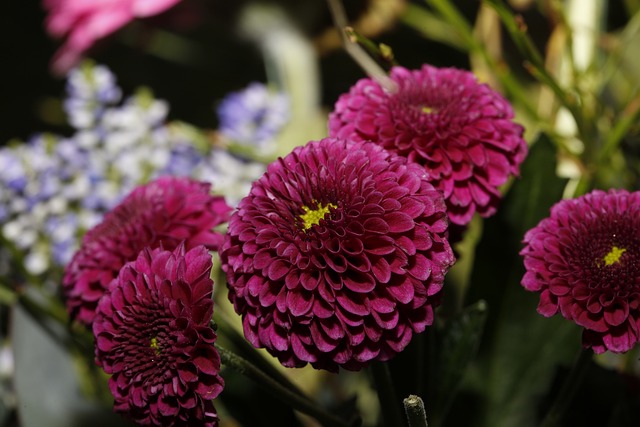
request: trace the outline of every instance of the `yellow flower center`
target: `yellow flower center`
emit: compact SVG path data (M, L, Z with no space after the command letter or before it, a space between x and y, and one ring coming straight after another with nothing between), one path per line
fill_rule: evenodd
M620 248L616 246L613 246L609 253L606 254L604 258L605 265L608 266L612 265L618 262L619 262L620 259L622 255L628 249L622 248Z
M157 337L152 337L150 341L150 348L154 350L155 354L158 355L160 354L160 349Z
M427 106L422 106L421 109L422 112L426 114L429 114L435 111L435 109L431 107Z
M301 214L300 217L303 222L303 227L305 231L309 229L313 226L319 224L320 220L324 219L326 214L330 213L330 209L334 209L338 207L330 202L326 205L318 204L316 209L312 209L306 206L303 206L304 214Z

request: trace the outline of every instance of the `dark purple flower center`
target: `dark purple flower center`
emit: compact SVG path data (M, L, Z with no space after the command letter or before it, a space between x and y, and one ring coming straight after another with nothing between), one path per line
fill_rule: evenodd
M637 231L626 226L623 221L614 220L611 224L593 227L590 232L584 229L582 237L570 255L571 259L568 264L575 266L570 274L579 279L579 284L587 286L591 292L595 291L602 294L608 294L612 293L620 297L634 291L640 291L640 260L638 256L640 252L640 240L637 236Z
M445 113L449 103L432 93L434 91L421 85L415 84L403 89L390 100L391 109L397 112L397 118L406 120L406 124L414 128L418 134L425 130L425 125L435 120L439 113Z

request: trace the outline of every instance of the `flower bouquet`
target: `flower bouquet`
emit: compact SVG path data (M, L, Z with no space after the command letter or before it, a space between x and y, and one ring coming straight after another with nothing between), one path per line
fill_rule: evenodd
M56 52L47 52L48 79L65 84L45 109L41 128L0 148L0 426L331 426L444 427L463 426L637 426L640 421L640 138L640 63L640 4L636 1L521 1L375 0L344 3L338 0L209 2L196 0L43 0L44 19L36 21L56 43Z

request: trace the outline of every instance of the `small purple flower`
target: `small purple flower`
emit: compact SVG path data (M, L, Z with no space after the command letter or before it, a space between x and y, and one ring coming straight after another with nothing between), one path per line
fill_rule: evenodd
M607 192L597 190L576 199L562 200L552 207L550 216L526 233L524 240L525 246L520 253L524 258L526 273L521 281L526 290L541 294L537 312L547 317L560 313L564 317L583 327L583 346L592 348L597 353L630 351L640 340L640 192L629 192L625 190L611 190Z
M219 125L220 134L237 143L255 146L262 149L271 142L280 130L289 120L289 104L288 97L282 93L273 93L263 84L255 82L242 91L232 93L225 98L218 107Z
M64 214L48 217L45 221L44 230L50 238L52 257L53 261L58 265L65 265L70 262L77 248L77 241L78 221L77 214L73 212L65 212Z
M108 68L101 65L91 66L87 65L72 69L68 74L66 87L67 97L64 102L64 107L71 125L77 129L84 129L93 126L98 122L108 106L117 104L121 100L122 92L116 82L116 78Z
M21 162L20 158L9 148L4 147L0 149L0 184L11 191L18 192L22 191L26 186L28 182L25 169Z
M239 186L246 195L245 184L255 179L255 173L247 179L244 175L253 170L253 165L231 162L213 155L213 149L198 150L194 146L193 135L184 127L166 124L168 104L143 91L121 102L122 94L110 69L100 65L92 66L87 63L69 73L67 84L68 95L65 106L70 124L78 131L66 138L44 134L34 135L28 142L0 148L0 230L2 237L21 250L20 260L35 259L30 265L38 266L38 272L31 270L31 274L39 274L51 267L61 267L60 262L68 259L68 252L78 248L78 236L96 224L96 220L118 204L135 188L163 175L188 176L198 181L217 182L213 179L224 179L226 185L215 187L219 193ZM60 217L64 211L79 215L73 241L55 241L47 230L48 222ZM235 201L240 198L234 193Z
M455 260L446 237L448 223L443 195L428 182L423 168L368 142L349 142L339 139L327 138L311 142L269 165L266 173L252 185L250 194L242 200L230 220L225 242L220 250L222 268L227 276L230 299L242 317L245 337L256 347L264 348L288 367L299 367L309 363L316 368L337 371L339 367L357 371L374 360L385 361L404 349L415 335L433 323L434 309L439 303L445 274Z
M197 246L186 252L184 245L179 245L173 251L145 248L135 259L124 266L109 287L97 307L93 330L96 341L95 352L97 363L110 375L109 386L114 398L114 410L125 415L141 425L160 426L195 426L214 427L218 425L218 417L212 401L223 389L224 383L220 375L220 357L214 346L216 335L210 325L213 309L212 293L213 283L211 279L212 257L205 246Z

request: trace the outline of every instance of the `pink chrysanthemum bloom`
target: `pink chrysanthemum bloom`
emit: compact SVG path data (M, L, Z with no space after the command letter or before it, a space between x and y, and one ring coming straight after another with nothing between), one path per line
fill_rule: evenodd
M583 327L583 345L601 353L607 350L614 352L625 352L631 349L640 339L640 192L631 193L625 190L611 190L607 192L597 190L576 199L562 200L552 207L550 216L526 233L524 240L525 246L521 253L527 271L521 282L527 290L540 293L538 312L543 315L549 317L557 313Z
M299 367L309 363L316 368L337 371L339 367L356 371L374 360L385 361L405 348L415 333L420 333L433 322L434 309L439 303L444 276L455 260L446 236L448 223L444 201L440 192L427 182L424 169L369 142L352 142L331 138L313 141L269 165L266 173L253 184L250 194L242 200L230 220L227 236L220 252L223 270L227 275L231 301L242 318L245 337L256 347L265 348L286 367Z
M63 287L67 308L73 318L87 325L92 323L98 301L124 264L134 259L143 248L162 246L169 251L183 241L188 249L198 245L204 245L211 250L217 250L223 239L223 235L212 228L228 220L231 210L222 197L210 195L210 184L177 177L162 177L146 185L137 188L117 206L106 214L102 222L87 232L83 238L80 248L66 267L63 282Z
M402 67L393 67L389 77L398 84L398 90L393 93L386 91L376 81L366 78L357 82L348 93L340 96L329 118L329 130L330 136L360 141L367 140L375 141L385 148L425 167L430 182L444 194L451 223L463 226L469 223L475 212L485 217L493 214L501 197L498 187L506 182L510 175L517 175L527 152L527 146L522 137L524 128L512 121L514 115L510 104L499 94L485 84L479 84L472 73L452 68L440 68L424 65L420 70L408 70Z
M110 375L109 386L114 398L114 410L125 415L141 425L162 426L218 426L218 417L212 401L223 390L224 382L219 375L220 357L214 345L217 336L210 325L213 309L212 292L213 282L210 277L212 258L206 247L200 245L186 252L183 244L172 251L157 248L153 250L147 248L140 252L136 260L126 264L112 283L97 307L93 330L96 341L95 354L97 363Z
M53 36L59 38L66 37L65 43L55 55L51 65L56 73L63 74L75 65L80 59L83 53L93 46L97 41L106 37L137 18L145 18L157 15L174 6L182 0L43 0L43 6L47 10L48 16L45 24L48 32Z

